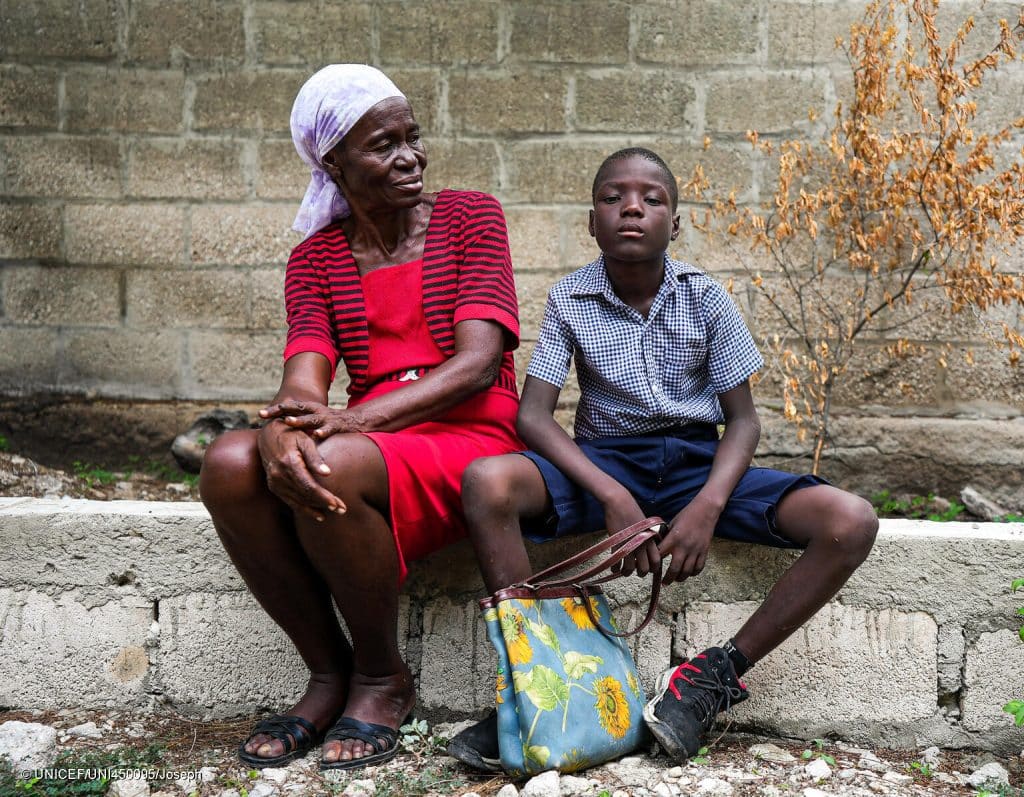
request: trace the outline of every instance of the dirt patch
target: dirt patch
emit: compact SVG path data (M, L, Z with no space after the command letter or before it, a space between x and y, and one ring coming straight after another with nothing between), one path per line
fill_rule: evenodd
M116 470L85 462L72 463L71 472L42 465L26 457L0 451L0 496L64 498L73 498L101 500L184 501L199 500L197 476L182 472L174 465L156 458L144 461L137 459L134 467Z

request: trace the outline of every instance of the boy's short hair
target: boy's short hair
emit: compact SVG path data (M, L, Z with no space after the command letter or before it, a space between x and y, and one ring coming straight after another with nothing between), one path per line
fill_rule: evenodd
M596 173L592 188L592 201L596 201L597 189L605 172L613 163L633 157L645 159L657 165L661 170L665 178L665 186L669 194L673 210L678 207L678 188L675 175L665 161L656 153L646 148L640 147L629 147L618 150L607 157L602 163Z

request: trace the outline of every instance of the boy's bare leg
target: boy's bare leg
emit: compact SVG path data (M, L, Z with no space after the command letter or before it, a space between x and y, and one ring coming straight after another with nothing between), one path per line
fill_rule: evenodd
M777 530L788 539L807 546L800 557L777 582L763 602L732 640L735 653L713 646L668 673L660 694L647 705L643 715L656 739L668 753L681 762L694 755L715 721L716 713L748 698L747 689L739 677L746 666L762 658L802 625L834 595L869 554L877 532L878 521L868 502L825 484L790 492L778 505Z
M818 485L793 491L783 498L778 507L777 520L779 533L793 542L806 545L805 551L772 588L765 600L733 638L734 645L753 663L764 657L801 626L831 599L869 554L878 531L878 520L870 504L861 498L828 485Z
M463 506L471 539L488 593L527 579L532 573L521 532L520 518L541 516L549 506L550 499L541 473L531 460L518 454L479 459L470 464L463 475Z

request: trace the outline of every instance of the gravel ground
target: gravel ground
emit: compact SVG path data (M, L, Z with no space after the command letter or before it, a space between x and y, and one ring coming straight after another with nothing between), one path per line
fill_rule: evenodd
M476 794L485 797L664 797L689 794L711 797L781 797L785 795L867 797L874 795L897 797L978 795L981 789L966 782L983 765L999 764L1008 777L1007 785L990 784L989 794L1022 797L1024 761L975 751L865 749L830 739L818 745L783 739L768 739L727 732L713 743L703 762L678 766L661 755L635 756L572 776L543 775L526 782L479 775L443 754L443 739L461 726L441 725L410 736L401 755L388 764L344 775L319 772L315 753L284 768L258 771L240 765L234 751L254 721L250 718L228 721L195 721L169 712L133 713L66 710L59 712L0 712L0 737L7 721L34 723L54 728L60 766L93 768L128 763L158 772L193 775L182 780L151 780L147 783L94 784L94 791L84 791L85 781L67 781L68 791L61 791L59 781L40 781L30 789L13 785L10 776L0 784L0 794L105 794L138 797L268 797L292 795L329 795L391 797Z

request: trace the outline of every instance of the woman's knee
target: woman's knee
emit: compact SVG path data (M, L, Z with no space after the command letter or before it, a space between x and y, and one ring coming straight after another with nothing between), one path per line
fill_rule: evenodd
M265 488L256 435L253 431L240 430L227 432L215 439L205 452L199 480L200 495L203 502L211 512L228 505L251 500L255 493L262 492Z

